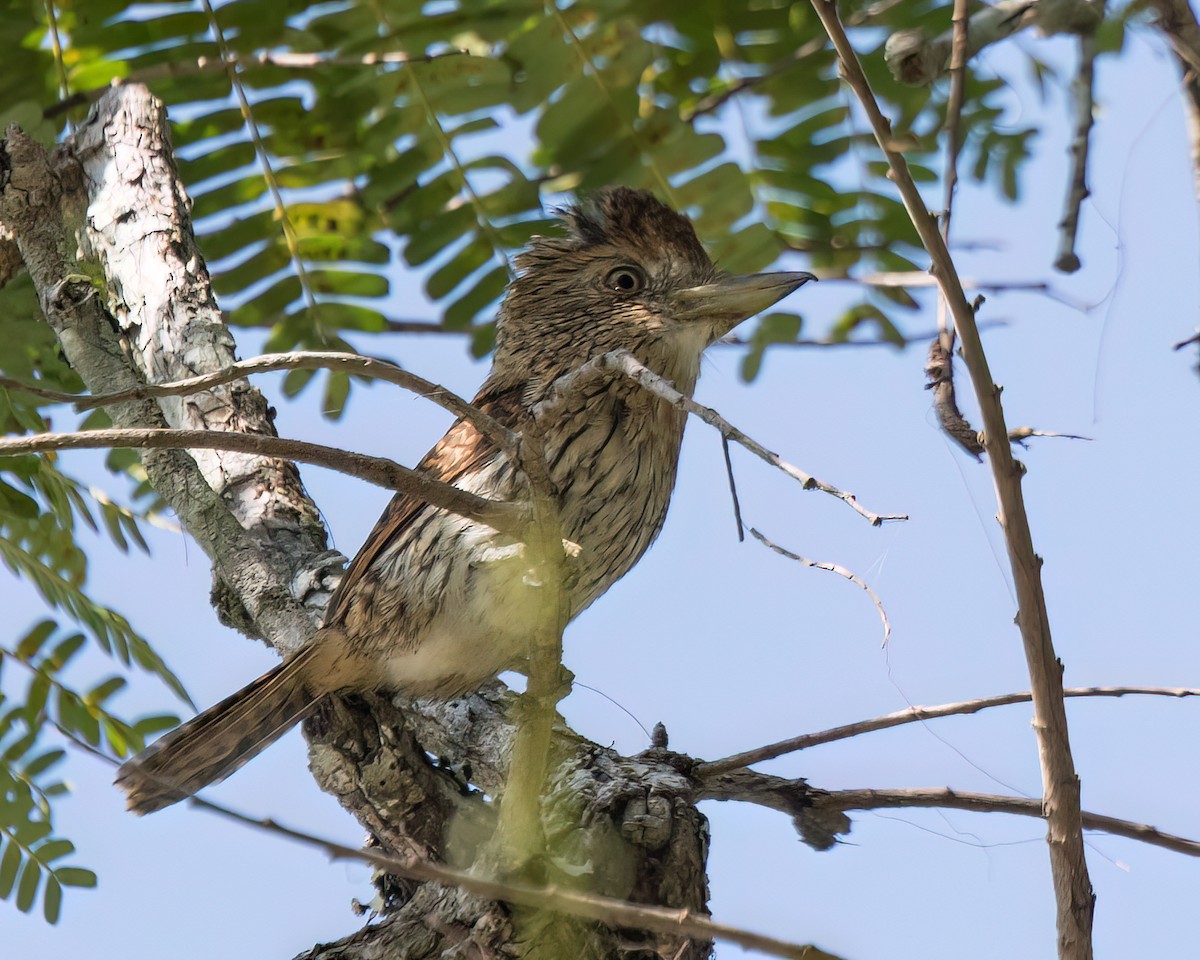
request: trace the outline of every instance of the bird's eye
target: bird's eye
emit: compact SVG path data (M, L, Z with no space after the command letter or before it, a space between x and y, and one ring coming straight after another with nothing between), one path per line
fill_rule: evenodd
M606 277L605 284L609 289L622 294L634 294L639 292L645 287L646 279L644 272L638 267L628 265L615 268Z

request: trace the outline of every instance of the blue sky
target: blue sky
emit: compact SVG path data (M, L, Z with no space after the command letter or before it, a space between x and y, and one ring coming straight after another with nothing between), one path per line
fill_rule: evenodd
M874 530L848 509L733 451L744 516L783 547L846 566L867 579L885 602L895 632L885 652L875 611L863 592L840 578L801 567L735 535L718 436L697 421L688 428L676 499L661 539L634 571L567 630L566 665L649 726L664 721L675 748L707 759L896 709L1028 688L1010 581L988 470L965 457L936 430L916 349L775 350L752 386L738 380L739 351L711 350L697 396L801 468L854 491L870 509L911 514L911 521ZM1032 294L991 295L980 317L1008 321L985 339L1010 423L1093 436L1094 443L1044 440L1020 455L1030 469L1024 488L1044 577L1055 642L1071 685L1134 683L1200 687L1196 610L1200 525L1194 357L1169 348L1197 326L1197 221L1186 135L1174 68L1154 37L1135 35L1123 61L1102 61L1090 200L1084 212L1079 276L1051 276L1066 165L1067 122L1055 91L1020 206L1001 205L970 185L961 191L953 226L958 240L998 240L1001 249L959 255L963 275L986 280L1049 280L1087 311ZM711 803L713 908L718 920L817 945L848 958L1053 957L1054 911L1042 824L1027 818L915 810L856 813L846 844L819 854L800 844L785 816L744 805ZM360 927L349 900L371 897L368 871L179 807L142 820L125 814L107 768L82 756L70 759L76 793L60 805L61 832L79 843L78 861L100 873L97 891L69 893L58 928L0 907L0 930L10 957L288 957ZM834 788L924 786L1038 795L1040 773L1026 705L869 735L763 765L763 769ZM1070 703L1071 734L1086 808L1198 838L1197 702L1133 698ZM208 563L193 542L155 531L152 558L121 556L99 540L91 551L94 593L130 616L207 705L273 664L270 652L217 625L208 605ZM1193 901L1200 868L1194 859L1100 834L1089 841L1099 957L1177 955L1200 934ZM280 377L263 377L285 434L415 462L449 422L439 409L383 385L356 392L341 423L320 418L316 390L293 402L279 399ZM237 808L356 844L362 832L307 776L302 739L295 732L210 795ZM358 343L468 396L487 371L455 339L390 337ZM303 474L343 553L353 553L387 500L387 493L311 468ZM605 698L578 688L563 707L580 732L629 753L647 745L639 726ZM834 283L805 287L789 301L816 331L856 291ZM42 614L32 589L0 574L8 632L18 634ZM161 686L140 678L120 701L129 714L176 708ZM1045 119L1033 91L1013 86L1014 124ZM72 454L68 464L100 486L120 491L92 454ZM255 335L239 334L241 355L259 352ZM1071 44L1052 43L1055 62L1070 63ZM994 66L1016 76L1013 57L995 53ZM911 319L912 330L933 326L933 309ZM718 957L744 954L725 944Z

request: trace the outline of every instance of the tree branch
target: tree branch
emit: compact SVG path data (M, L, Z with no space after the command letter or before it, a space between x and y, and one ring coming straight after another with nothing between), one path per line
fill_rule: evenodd
M398 52L369 52L360 56L338 56L317 52L303 52L279 50L232 55L225 59L201 56L190 60L169 60L135 71L120 80L124 84L149 84L165 79L211 73L223 73L231 67L240 70L263 67L304 72L334 68L372 67L395 64L425 63L449 57L470 57L466 50L451 50L422 56ZM73 94L47 107L42 114L47 118L54 118L76 107L93 102L112 89L112 83Z
M559 378L545 399L534 408L534 418L540 419L549 413L583 382L608 373L620 374L679 409L698 417L715 428L728 440L739 444L763 460L800 482L804 489L816 489L840 499L875 526L888 521L908 520L907 515L883 515L874 513L861 506L854 495L823 482L783 460L725 420L717 411L698 403L676 390L673 385L644 365L626 350L615 350L594 358L575 370Z
M932 706L913 706L890 714L791 738L714 761L699 763L694 772L699 779L704 780L741 768L820 745L910 723L951 716L973 714L986 709L1031 701L1033 695L1027 691ZM1183 698L1200 696L1200 688L1171 688L1140 686L1112 686L1104 687L1065 688L1064 697L1121 697L1129 695L1141 695Z
M882 602L876 593L863 579L839 564L822 561L815 561L792 552L774 543L754 527L749 530L757 540L777 554L806 566L834 573L847 579L863 589L870 597L882 622L884 632L882 646L886 646L890 638L891 628L890 622Z
M525 509L519 505L486 499L437 480L387 459L347 451L309 442L261 435L202 431L145 428L99 430L74 433L51 433L26 437L0 438L0 457L53 450L126 448L185 450L200 449L254 453L323 466L392 490L401 491L473 520L514 535L520 535L525 527Z
M78 412L123 401L191 395L254 374L297 369L331 369L392 383L418 394L471 423L485 436L506 452L516 452L518 436L492 417L444 387L409 372L390 362L351 353L323 351L298 351L285 354L268 354L235 363L221 370L168 383L142 384L124 391L92 396L83 396L45 389L0 377L0 386L21 390L55 403L71 403Z
M537 886L511 881L497 881L437 864L358 849L287 827L273 820L261 820L197 798L190 798L187 802L222 818L264 832L274 834L319 850L332 858L362 861L386 872L420 881L455 886L481 897L587 919L610 926L637 929L674 936L680 934L698 941L717 939L792 960L838 960L813 946L795 944L712 921L687 909L676 910L638 904L598 895L578 893L558 886Z
M934 807L958 809L989 813L1006 813L1041 818L1045 817L1042 800L952 790L948 788L881 790L869 789L843 790L813 795L813 805L843 811L887 808ZM1084 811L1081 815L1083 827L1129 838L1191 856L1200 856L1200 842L1164 832L1152 826Z
M864 108L910 217L932 259L932 267L962 342L963 356L982 415L985 441L998 501L998 515L1004 534L1018 599L1018 620L1031 681L1048 832L1048 846L1056 896L1059 956L1064 960L1089 960L1092 956L1092 925L1094 898L1086 864L1080 816L1080 788L1071 753L1062 689L1062 667L1054 651L1040 575L1041 559L1035 553L1020 484L1025 468L1013 458L998 387L994 383L971 308L966 299L952 259L907 168L906 160L892 148L890 125L881 112L858 58L842 27L833 0L811 0L838 53L845 78Z
M1080 35L1078 44L1079 58L1076 73L1071 85L1071 99L1075 122L1069 153L1072 161L1071 173L1064 206L1064 213L1059 225L1060 237L1054 267L1061 272L1072 273L1080 269L1081 263L1075 249L1082 203L1089 195L1087 176L1090 134L1094 123L1094 64L1098 53L1094 30Z

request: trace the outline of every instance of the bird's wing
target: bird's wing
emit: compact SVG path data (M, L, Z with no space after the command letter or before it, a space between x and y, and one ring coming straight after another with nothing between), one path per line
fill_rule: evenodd
M363 575L380 555L410 524L427 502L410 494L398 493L390 502L343 576L328 605L324 622L327 627L340 623L346 614L348 602ZM496 455L496 447L468 421L459 418L418 464L417 469L433 479L452 484ZM474 405L505 423L515 423L521 391L517 388L495 393L486 386L474 400Z

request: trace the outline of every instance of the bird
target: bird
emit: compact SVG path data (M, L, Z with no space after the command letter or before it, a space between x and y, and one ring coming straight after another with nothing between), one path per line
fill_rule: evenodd
M116 781L138 815L161 809L227 777L301 720L328 694L375 690L444 698L460 695L529 660L540 597L544 594L516 537L401 492L394 497L346 570L311 641L251 684L169 732L120 767ZM561 234L535 237L514 259L515 274L500 303L492 367L472 404L515 432L530 422L534 408L553 394L557 380L607 352L623 349L690 398L697 382L703 351L738 324L782 299L813 277L801 271L734 276L720 271L705 251L690 220L645 190L609 186L557 211ZM634 566L662 530L675 482L686 413L621 375L586 379L555 402L538 422L545 466L564 543L573 547L564 588L569 619L578 615ZM514 459L466 419L457 420L417 466L425 475L491 500L530 502L530 484Z

